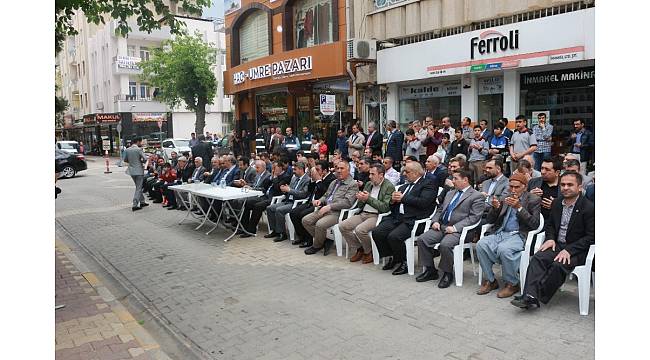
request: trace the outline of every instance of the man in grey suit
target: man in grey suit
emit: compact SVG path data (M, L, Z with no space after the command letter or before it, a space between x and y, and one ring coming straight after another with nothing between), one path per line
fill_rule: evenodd
M281 202L271 205L266 209L269 225L272 231L270 234L263 236L266 238L275 238L273 242L280 242L288 239L285 229L285 215L291 211L295 200L307 198L310 194L308 190L308 186L310 182L310 178L305 169L305 163L301 162L296 162L293 166L293 170L294 174L289 185L281 185L280 189L285 195L285 199Z
M488 177L488 179L482 182L481 192L486 198L486 203L490 203L493 197L499 199L505 193L508 188L508 178L503 173L503 162L499 160L493 159L487 162L484 169Z
M142 207L149 206L145 201L143 193L144 169L143 165L147 160L141 147L142 139L141 137L137 137L133 140L133 144L125 152L125 157L124 161L128 163L128 167L125 173L131 176L136 186L133 198L133 202L132 211L140 210Z
M338 222L340 211L351 207L356 199L356 194L358 191L358 185L350 175L350 164L346 161L339 161L336 166L336 181L331 182L325 194L319 199L312 200L312 203L316 211L306 216L302 219L302 223L305 229L313 238L313 245L305 250L305 255L312 255L324 248L324 255L327 255L332 241L326 241L326 233L328 228L334 225Z
M354 151L358 151L362 153L365 146L365 138L363 134L359 130L359 126L355 124L352 127L352 134L347 141L348 145L348 152L351 156Z
M507 298L520 291L519 278L518 278L521 253L524 249L527 234L538 227L540 223L541 198L527 191L528 180L525 175L517 173L512 175L509 181L509 192L502 199L492 198L490 202L489 211L485 222L493 224L492 228L477 244L477 253L482 271L486 276L477 294L483 295L500 287L492 270L493 265L498 262L502 264L502 272L505 285L496 295L500 298Z
M424 272L417 277L416 281L420 282L437 279L438 274L433 261L433 254L434 246L440 242L439 249L441 257L439 267L443 274L438 284L438 288L448 288L453 279L453 265L454 261L453 252L454 246L458 245L463 228L477 223L481 219L485 206L485 197L470 186L470 179L472 175L468 170L461 169L453 174L453 183L455 189L447 194L442 204L436 211L432 219L432 228L417 238L420 260L425 268Z

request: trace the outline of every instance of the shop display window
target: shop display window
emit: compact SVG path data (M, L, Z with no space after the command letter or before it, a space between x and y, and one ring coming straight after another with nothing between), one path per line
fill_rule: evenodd
M293 8L294 30L294 39L295 48L302 48L309 47L321 44L331 43L333 40L333 12L331 0L302 0L295 3Z

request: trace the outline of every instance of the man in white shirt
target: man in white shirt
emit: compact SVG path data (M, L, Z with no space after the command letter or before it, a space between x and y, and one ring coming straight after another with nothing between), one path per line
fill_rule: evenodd
M391 157L387 156L382 161L385 168L386 169L384 177L389 181L396 187L400 180L400 173L396 170L393 167L394 160Z
M437 131L444 134L446 134L445 133L449 135L450 139L455 139L455 129L451 126L449 117L446 116L442 118L442 128Z

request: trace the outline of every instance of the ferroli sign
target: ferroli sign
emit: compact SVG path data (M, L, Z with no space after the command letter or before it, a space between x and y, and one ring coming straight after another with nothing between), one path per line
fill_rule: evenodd
M240 71L234 74L233 75L233 83L237 85L245 82L246 79L255 80L270 77L291 76L291 74L299 73L312 70L312 55L303 57L288 59L275 62L268 64L261 65L251 68L246 71Z
M496 53L500 51L514 50L519 48L519 30L510 30L507 36L498 31L492 29L485 31L478 36L471 38L470 44L471 46L471 60L475 59L475 51L482 55L487 54Z

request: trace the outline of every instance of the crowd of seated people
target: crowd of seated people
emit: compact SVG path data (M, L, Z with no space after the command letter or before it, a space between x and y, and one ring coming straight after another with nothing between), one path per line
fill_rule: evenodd
M464 228L488 224L491 228L480 237L480 226L467 233L465 242L474 242L484 280L477 290L479 296L498 289L497 298L509 298L521 292L512 302L516 307L529 308L547 303L574 267L584 263L589 246L594 244L594 175L581 172L582 161L573 154L545 156L537 164L530 153L520 152L515 165L508 154L510 138L521 130L530 136L530 132L522 127L506 132L507 120L500 122L493 133L486 128L487 121L472 128L468 117L457 130L452 127L449 118L445 117L439 127L430 120L411 122L405 136L392 121L387 124L383 149L375 124L370 124L367 135L359 125L353 126L349 138L342 128L328 156L323 137L316 135L291 140L291 146L284 146L283 141L297 136L278 137L274 132L274 147L250 157L227 155L205 159L184 154L167 163L163 159L151 157L144 188L154 201L170 209L184 209L170 185L199 182L260 190L264 195L245 201L233 201L233 208L241 210L240 238L249 238L259 234L261 217L265 212L270 230L264 237L278 243L289 239L289 220L296 239L290 243L303 249L305 255L328 254L333 244L329 231L337 223L352 262L373 263L373 240L380 258L386 260L382 268L397 276L408 273L406 241L414 230L422 272L415 277L416 283L437 280L437 288L448 288L454 279L454 247L459 244ZM538 252L532 255L525 283L519 283L520 260L528 233L540 227L540 221L544 222L545 241ZM199 198L197 211L215 220L221 209L221 202L215 200L210 208L206 199ZM414 228L416 220L430 219L432 226ZM501 264L501 281L493 270L495 264ZM348 218L341 218L341 211L354 210ZM296 151L295 143L313 145ZM231 216L225 220L234 226L237 221ZM281 200L272 204L272 199L279 196ZM454 142L443 141L453 135Z

